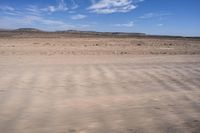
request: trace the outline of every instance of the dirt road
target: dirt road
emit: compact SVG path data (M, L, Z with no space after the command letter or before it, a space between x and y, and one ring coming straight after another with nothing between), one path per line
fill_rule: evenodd
M199 133L200 129L200 55L152 55L134 56L75 56L71 57L59 56L48 57L44 56L0 56L0 132L5 133Z
M5 133L199 133L200 129L200 38L155 37L102 37L98 36L84 37L65 34L49 33L33 33L20 32L13 36L10 32L4 36L4 32L0 36L0 132Z

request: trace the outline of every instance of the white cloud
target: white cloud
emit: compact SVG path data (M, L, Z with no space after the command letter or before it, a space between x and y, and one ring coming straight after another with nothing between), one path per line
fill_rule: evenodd
M48 12L52 12L63 11L70 11L78 8L79 7L75 0L59 0L58 4L56 5L49 5L48 7L41 9L40 10ZM65 1L67 1L67 5L66 2Z
M136 3L145 1L143 0L135 0Z
M1 10L3 14L4 13L8 15L18 16L19 15L23 14L24 13L18 10L13 7L9 6L0 6L0 12Z
M132 21L128 22L130 23L119 24L115 24L114 26L121 27L133 27L134 26L134 22Z
M65 0L60 0L59 4L57 8L57 10L64 11L68 10L68 9L65 2L63 1Z
M94 4L96 3L96 0L90 0L91 3Z
M70 24L61 20L51 19L45 17L33 15L30 15L25 13L23 16L10 16L4 17L6 16L0 16L0 28L10 29L25 28L35 28L33 27L43 30L51 31L62 30L67 30L72 29L81 30L90 27L90 25L86 24L75 24L77 25Z
M66 4L65 0L58 0L58 1L57 5L50 5L46 7L42 8L36 7L38 6L33 5L27 6L29 7L25 9L30 12L30 13L35 15L40 14L43 12L54 13L52 12L64 11L62 12L66 11L70 11L69 12L74 10L74 9L78 8L78 4L73 0L69 0L67 4Z
M172 15L171 13L157 13L149 12L151 13L147 13L139 17L141 19L146 19L157 18L161 18Z
M37 6L33 5L29 5L26 9L28 14L40 16L42 12Z
M16 9L10 6L0 6L0 10L5 11L14 11Z
M4 11L5 14L14 16L18 16L24 14L23 12L14 10L15 11Z
M13 17L0 17L0 26L1 28L5 28L14 29L22 27L35 27L39 28L43 30L65 30L76 27L72 25L71 25L59 20L50 19L38 16L30 15L26 15L25 13L25 16Z
M156 15L153 13L148 13L144 14L144 15L139 17L139 18L144 19L148 19L154 17Z
M165 24L160 24L162 23L156 25L159 27L165 26L163 25Z
M84 28L90 27L92 25L85 24L81 24L83 25L79 25L79 27Z
M47 11L54 12L57 10L55 6L48 6Z
M87 16L82 14L78 14L70 17L72 18L70 19L76 20L83 19L87 17Z
M68 9L68 8L64 0L59 0L59 2L57 6L53 5L51 5L45 8L39 10L49 12L64 11L67 11Z
M75 9L78 8L78 4L74 1L76 0L71 0L72 5L71 8L71 9Z
M77 12L75 10L71 10L67 12L71 14L73 14Z
M100 0L99 2L93 1L92 2L93 4L87 9L90 10L92 12L94 12L100 14L108 14L112 13L121 12L123 13L128 12L136 8L136 6L133 2L133 0Z
M47 25L61 25L66 24L62 21L54 20L42 18L42 17L29 16L29 19L33 21L31 22L37 22Z

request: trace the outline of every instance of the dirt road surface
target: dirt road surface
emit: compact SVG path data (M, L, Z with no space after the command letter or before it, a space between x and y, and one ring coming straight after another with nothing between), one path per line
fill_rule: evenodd
M150 55L92 55L63 55L45 56L36 54L28 55L24 54L28 51L23 51L19 48L9 48L16 52L7 54L7 45L2 40L0 50L2 54L0 57L0 132L3 133L200 133L200 55L184 55L180 54L174 55ZM36 49L35 53L39 53ZM17 53L21 51L21 55Z

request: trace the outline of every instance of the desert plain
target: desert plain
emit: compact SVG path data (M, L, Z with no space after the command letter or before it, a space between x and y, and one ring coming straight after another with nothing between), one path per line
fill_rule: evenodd
M200 133L200 38L196 38L147 36L115 36L85 35L62 33L2 32L0 35L0 132L3 133Z

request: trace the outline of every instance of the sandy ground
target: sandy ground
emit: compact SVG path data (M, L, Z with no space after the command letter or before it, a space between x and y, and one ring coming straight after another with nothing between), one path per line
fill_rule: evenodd
M83 39L78 46L77 40L70 41L67 39L54 39L54 42L40 38L41 39L14 39L0 38L0 47L0 132L5 133L199 133L200 129L200 67L199 42L193 41L186 42L192 46L177 46L169 44L167 45L151 47L147 44L155 40L148 41L143 48L138 48L141 46L115 46L119 40L100 39L96 39L99 44L113 43L114 46L103 47L93 46L95 40ZM158 49L163 49L163 47L174 48L166 53L158 52ZM133 53L125 53L115 54L117 50L127 51L123 49L127 49ZM76 52L79 51L85 51L85 44L90 45L88 50L93 52ZM54 48L40 45L47 43L54 44ZM55 48L58 51L64 50L73 52L55 52ZM120 39L128 44L132 41ZM147 50L154 52L157 50L156 56ZM106 53L102 53L102 49L110 52ZM140 51L148 51L148 53L144 53ZM183 51L188 53L181 53L181 49ZM163 40L169 42L170 40ZM59 44L66 44L67 46Z

